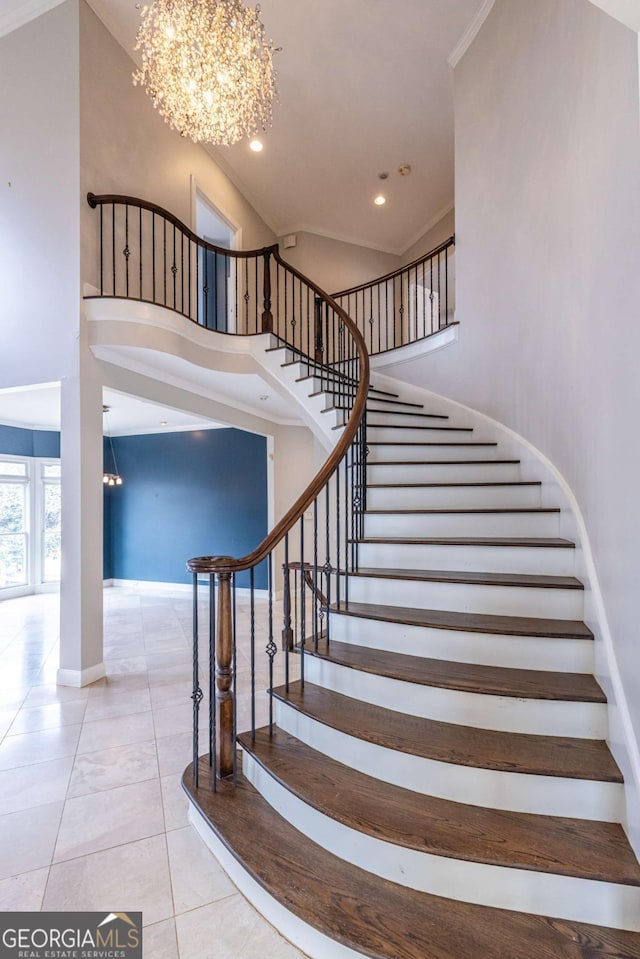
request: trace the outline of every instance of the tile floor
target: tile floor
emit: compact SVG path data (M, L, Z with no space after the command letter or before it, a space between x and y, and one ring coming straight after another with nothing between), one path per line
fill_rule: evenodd
M188 822L187 801L180 787L180 776L189 759L191 747L191 598L189 592L163 592L132 586L105 589L105 658L109 678L82 689L55 686L58 658L58 596L45 594L0 602L0 910L143 911L145 959L300 959L302 954L285 941L242 897ZM242 643L248 603L239 599L239 728L248 714L248 651ZM258 679L266 687L266 663ZM264 648L264 634L259 634L257 650Z

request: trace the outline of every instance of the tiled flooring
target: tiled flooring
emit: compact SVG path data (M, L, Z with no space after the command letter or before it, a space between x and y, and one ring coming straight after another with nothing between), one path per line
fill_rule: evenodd
M0 602L0 910L48 910L143 911L145 959L300 959L302 954L285 941L241 896L190 825L180 777L191 751L191 597L185 592L162 593L131 586L105 589L105 657L109 678L84 689L56 686L58 619L58 596L47 594ZM245 642L246 602L239 599L238 636L238 682L248 684L248 656ZM243 726L249 707L247 693L239 696L239 728ZM264 635L259 635L257 650L265 649ZM260 681L266 687L265 656Z

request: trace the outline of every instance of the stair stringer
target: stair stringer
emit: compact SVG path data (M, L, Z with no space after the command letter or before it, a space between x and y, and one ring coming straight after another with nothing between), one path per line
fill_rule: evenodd
M486 438L498 441L504 456L520 459L523 476L541 481L541 502L543 506L557 506L561 507L559 535L576 543L575 575L584 582L584 621L594 633L595 675L607 696L609 731L607 742L624 778L624 808L622 824L636 855L640 858L640 745L635 735L613 643L611 632L584 517L575 495L563 475L544 454L524 437L491 417L452 399L377 371L375 380L382 386L400 393L408 399L423 403L433 412L449 415L453 426L461 417L466 424L478 427Z

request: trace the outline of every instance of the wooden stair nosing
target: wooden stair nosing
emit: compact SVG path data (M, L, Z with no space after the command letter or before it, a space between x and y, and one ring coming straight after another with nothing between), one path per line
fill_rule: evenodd
M450 431L471 433L475 430L471 427L440 426L418 425L412 425L376 423L368 422L367 429L405 429L429 431L437 430L444 431ZM377 412L369 410L367 412Z
M400 466L404 467L419 466L462 466L467 465L471 466L504 465L520 465L521 461L518 459L497 459L489 460L483 459L480 460L403 460L367 462L365 466L375 467Z
M440 515L453 514L460 515L493 514L534 514L543 515L560 513L561 509L557 507L477 507L471 508L449 507L439 508L377 508L364 510L364 515Z
M530 481L515 480L511 481L490 481L434 483L367 483L367 489L433 489L466 488L472 489L481 488L490 488L529 487L534 486L539 487L542 485L541 481Z
M444 414L439 414L420 412L395 410L391 409L373 409L367 405L367 414L378 413L389 415L405 416L423 418L443 420L449 419L448 415ZM344 410L348 409L347 407L337 406L333 408ZM370 400L373 402L377 399L373 396ZM390 424L381 424L385 426Z
M332 371L323 370L323 373L309 374L302 377L298 377L294 382L301 382L313 378L321 380L328 377L335 377L340 383L341 379L340 374ZM369 388L369 394L374 393L392 398L398 398L400 394L397 394L382 390L370 385Z
M382 747L434 761L505 772L603 782L619 783L623 781L621 773L604 741L497 731L453 724L412 716L362 702L305 682L304 687L299 681L290 683L288 693L283 685L273 689L275 698L326 726L356 738Z
M368 447L385 447L389 446L394 447L408 447L419 446L428 448L434 446L459 447L468 447L472 448L481 447L497 447L497 442L479 441L445 441L435 442L413 441L371 441L367 440Z
M586 924L473 905L420 893L378 878L326 852L287 823L240 774L237 783L221 782L216 793L207 788L194 789L192 767L188 767L182 779L184 789L230 853L259 885L283 907L330 938L372 959L457 959L467 956L479 959L583 959L640 959L640 935ZM200 762L202 780L209 772L208 761L205 756Z
M350 828L385 842L437 856L631 886L640 886L640 867L621 826L617 824L478 807L426 795L375 779L316 750L275 726L272 734L265 728L256 730L255 741L249 732L239 735L240 746L250 754L285 788L311 807Z
M591 674L564 673L507 667L497 667L437 659L371 648L332 640L328 644L326 637L319 640L317 651L312 644L305 647L305 654L318 657L344 667L402 682L462 692L510 698L561 702L606 703L606 696Z
M520 617L478 613L386 606L381 604L347 603L343 601L338 608L335 604L331 608L332 613L360 618L420 627L469 632L487 633L517 637L528 637L558 639L593 640L593 634L583 622L545 618Z
M471 571L377 568L360 567L349 572L349 576L359 578L390 579L408 581L433 582L472 585L556 589L584 590L584 584L574 576L553 576L534 574Z
M572 549L576 548L576 543L562 538L526 537L488 537L433 537L429 538L421 537L361 537L347 542L366 545L370 544L393 545L422 545L431 546L435 545L472 547L477 546L499 547Z

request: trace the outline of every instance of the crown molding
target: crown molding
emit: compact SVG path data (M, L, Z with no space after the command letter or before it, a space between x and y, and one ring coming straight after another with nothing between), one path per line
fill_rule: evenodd
M5 36L64 2L64 0L9 0L6 9L0 10L0 37Z
M451 67L455 68L473 42L492 9L496 0L485 0L467 27L459 41L449 55L447 61Z

